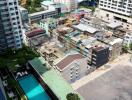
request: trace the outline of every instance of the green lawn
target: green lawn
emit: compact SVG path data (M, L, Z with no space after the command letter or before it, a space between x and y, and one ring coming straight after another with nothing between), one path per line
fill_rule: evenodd
M41 2L44 0L27 0L26 3L27 4L23 6L27 9L29 13L33 13L45 10L41 7Z

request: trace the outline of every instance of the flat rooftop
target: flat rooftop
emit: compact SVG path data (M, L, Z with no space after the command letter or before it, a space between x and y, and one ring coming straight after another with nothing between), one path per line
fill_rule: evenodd
M85 31L90 33L93 34L98 31L97 29L88 25L86 25L81 23L77 25L73 25L73 27L80 30L84 32Z
M44 66L45 62L45 59L42 57L38 57L40 58L36 58L28 62L32 65L32 66L40 75L43 80L49 87L57 97L61 100L67 100L66 98L67 94L72 93L74 93L74 91L70 85L71 84L69 84L62 78L60 73L52 68L51 69L47 69L47 68L48 67ZM82 98L81 96L81 100L83 100Z
M78 89L77 90L84 98L86 100L132 100L132 67L125 65L127 66L121 65L117 65L119 66L116 66L112 69L101 76L97 78L94 79L94 80L87 83Z
M50 6L48 5L56 4L52 1L44 1L40 3L42 4L40 5Z
M47 23L51 23L56 22L56 19L54 18L46 18L48 19L43 19L39 22Z
M28 15L31 17L38 16L39 16L43 14L49 13L54 11L56 10L51 9L53 10L47 10L34 13Z

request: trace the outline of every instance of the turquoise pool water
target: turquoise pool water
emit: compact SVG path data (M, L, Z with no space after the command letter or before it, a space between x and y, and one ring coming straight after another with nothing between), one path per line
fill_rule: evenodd
M20 85L24 91L28 99L29 100L50 100L50 98L46 92L43 88L35 78L33 75L27 75L29 76L25 76L21 78L18 80Z

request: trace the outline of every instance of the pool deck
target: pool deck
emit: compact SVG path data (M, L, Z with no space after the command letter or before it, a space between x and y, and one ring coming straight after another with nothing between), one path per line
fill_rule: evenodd
M48 95L44 89L35 78L31 73L30 75L22 77L23 78L18 79L19 83L21 86L25 93L25 94L29 100L37 100L35 99L42 100L50 100L49 96ZM26 85L29 84L30 84L30 86Z
M67 94L76 92L72 89L71 85L66 82L61 76L61 74L54 69L52 68L48 70L46 66L43 65L46 63L46 62L44 58L42 57L38 57L40 58L36 58L28 62L32 65L32 66L37 72L41 77L43 80L49 87L53 92L59 99L60 100L67 100L66 98ZM84 100L80 95L79 95L81 99L82 100Z

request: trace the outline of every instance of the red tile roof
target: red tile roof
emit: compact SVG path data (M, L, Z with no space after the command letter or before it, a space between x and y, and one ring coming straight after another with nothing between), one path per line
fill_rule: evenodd
M45 30L41 29L33 29L33 30L26 33L27 37L31 38L32 37L42 34L46 33L45 32Z
M61 70L65 69L64 68L75 60L79 59L84 58L81 54L73 54L75 55L70 55L65 58L55 65Z

